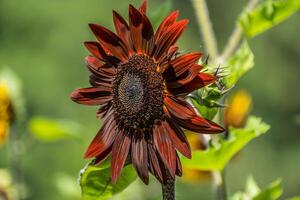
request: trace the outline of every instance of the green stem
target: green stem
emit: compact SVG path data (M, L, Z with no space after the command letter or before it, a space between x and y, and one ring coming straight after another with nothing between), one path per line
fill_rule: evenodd
M242 30L239 24L237 23L226 45L222 54L218 59L218 61L222 63L226 61L234 52L239 45L240 42L243 34ZM255 8L255 7L259 1L260 0L249 0L249 1L244 10L246 12L248 12Z
M11 126L9 137L8 152L9 160L9 164L10 172L12 176L12 181L19 193L16 198L16 200L20 200L22 195L22 193L21 195L23 181L22 177L21 164L20 159L21 161L22 148L23 150L22 144L19 139L19 136L16 131L19 127L17 124L13 123Z
M218 56L218 51L216 39L212 26L211 19L210 21L207 5L205 0L192 0L194 7L198 23L203 36L205 45L210 56L213 60L217 58Z
M163 200L175 200L175 178L171 177L172 176L168 174L167 177L167 182L164 184L162 184L162 190L163 196Z
M216 200L227 200L227 192L225 178L225 172L224 170L222 171L217 171L213 172L214 181L216 193Z

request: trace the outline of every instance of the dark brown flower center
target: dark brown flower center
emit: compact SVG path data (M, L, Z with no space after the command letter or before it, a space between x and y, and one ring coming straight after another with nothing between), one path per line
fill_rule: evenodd
M114 93L113 101L114 115L120 125L125 127L135 129L146 129L151 127L155 121L162 118L163 112L162 108L163 102L163 94L164 88L162 75L156 71L157 66L152 59L144 55L134 55L125 63L118 66L118 72L113 84L113 95Z

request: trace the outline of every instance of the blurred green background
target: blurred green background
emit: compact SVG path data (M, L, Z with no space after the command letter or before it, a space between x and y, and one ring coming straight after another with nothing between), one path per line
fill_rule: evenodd
M112 16L112 9L119 11L123 16L127 16L128 3L138 6L141 1L99 0L46 0L42 1L30 0L0 0L0 66L10 67L22 79L24 96L27 103L28 116L41 115L56 118L68 118L79 122L84 126L80 140L69 140L47 143L40 142L28 135L30 143L21 159L25 182L28 188L28 199L39 200L75 199L72 195L62 196L56 181L60 173L77 178L79 171L87 162L82 158L86 147L100 126L99 120L95 118L96 107L81 106L70 101L69 95L75 88L88 86L88 72L84 64L84 57L89 54L82 44L87 40L95 40L87 24L93 22L113 29ZM250 46L255 56L255 67L238 83L237 88L247 88L253 97L254 103L253 113L271 125L270 133L252 142L235 161L230 164L227 170L228 190L232 193L243 188L247 175L252 174L260 186L265 186L280 176L283 180L284 198L300 194L300 141L299 130L300 126L296 124L295 116L300 113L300 93L298 88L300 76L299 12L286 21L263 34L250 40ZM231 33L237 18L247 0L208 0L208 5L219 44L219 48L222 49ZM172 3L172 9L180 9L180 18L187 18L191 21L179 44L186 51L198 50L205 51L190 1L174 1ZM179 183L177 189L178 200L189 199L213 199L209 181L198 184L187 184ZM0 149L0 168L6 168L8 157L5 150ZM149 0L149 14L162 5L160 0ZM148 189L142 186L141 190L147 193L160 192L159 186L155 185ZM18 130L18 134L28 134L28 130Z

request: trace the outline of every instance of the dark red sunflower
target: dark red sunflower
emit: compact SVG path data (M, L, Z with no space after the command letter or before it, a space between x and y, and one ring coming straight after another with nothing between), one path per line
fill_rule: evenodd
M113 18L116 34L100 25L94 24L89 25L98 40L97 42L91 41L85 42L85 45L92 55L86 58L86 63L90 73L90 83L93 87L78 89L71 94L72 100L78 103L88 105L102 105L96 116L103 118L103 125L88 148L84 158L96 157L96 162L100 162L111 154L112 158L111 167L112 181L116 183L126 160L132 163L141 179L148 184L148 170L161 182L165 183L167 174L173 176L182 174L181 165L177 151L189 158L191 157L191 150L182 128L199 133L218 133L223 132L223 128L212 122L197 115L192 107L184 98L193 91L214 82L216 78L210 74L201 72L202 66L197 63L202 54L197 52L186 54L176 57L178 49L175 43L187 26L188 20L177 21L178 11L173 12L165 18L154 34L151 23L146 15L146 0L138 10L130 4L129 9L129 25L117 12L113 11Z

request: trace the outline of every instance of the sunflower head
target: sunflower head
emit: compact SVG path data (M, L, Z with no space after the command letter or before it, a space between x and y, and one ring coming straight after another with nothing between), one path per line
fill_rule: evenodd
M182 128L198 133L218 133L223 132L223 128L216 124L197 115L193 108L185 99L188 94L195 90L212 83L217 79L214 75L201 72L202 66L197 63L202 54L197 52L193 52L177 56L178 48L175 43L186 28L188 20L177 20L178 11L172 12L164 19L155 32L146 14L147 4L146 0L138 10L133 5L129 6L129 22L113 10L113 17L116 33L96 24L89 24L98 41L89 41L84 43L91 55L86 58L87 67L91 73L90 78L91 87L74 90L70 98L77 103L88 105L102 105L96 115L103 119L103 125L88 148L85 157L90 158L95 157L97 164L111 154L112 160L111 167L112 181L116 183L126 160L132 163L141 179L147 184L149 177L148 172L152 173L160 182L165 182L169 175L174 176L183 174L177 151L187 157L191 158L191 149Z

